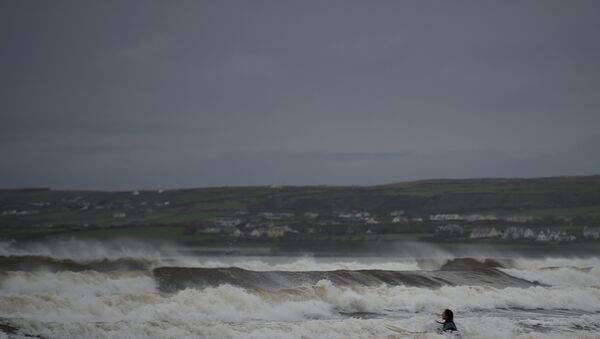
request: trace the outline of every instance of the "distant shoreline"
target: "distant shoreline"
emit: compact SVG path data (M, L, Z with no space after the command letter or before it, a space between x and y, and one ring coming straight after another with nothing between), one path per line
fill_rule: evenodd
M230 187L193 189L114 192L94 191L55 191L44 188L32 188L20 190L0 190L0 240L43 241L59 238L72 238L105 241L116 239L132 239L142 242L170 242L189 246L243 248L248 252L265 246L272 252L318 252L330 248L337 252L386 249L402 243L419 241L449 248L488 244L518 248L585 248L588 242L600 241L600 176L588 176L532 178L437 179L373 186L286 186Z

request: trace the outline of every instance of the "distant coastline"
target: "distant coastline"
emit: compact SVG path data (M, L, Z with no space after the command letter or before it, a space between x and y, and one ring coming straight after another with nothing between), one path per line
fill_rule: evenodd
M269 248L273 251L288 252L324 248L346 249L388 247L392 244L417 241L441 244L510 244L517 247L529 247L594 243L600 239L600 175L567 177L521 178L438 179L371 186L278 186L224 187L166 190L142 190L111 192L101 191L56 191L46 188L0 189L0 238L5 240L34 241L45 239L70 238L99 240L126 239L154 242L172 242L188 246L237 248Z

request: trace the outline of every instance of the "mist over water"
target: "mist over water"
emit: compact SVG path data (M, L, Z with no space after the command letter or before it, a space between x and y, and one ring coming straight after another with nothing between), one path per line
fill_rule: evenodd
M420 333L419 338L438 338L434 322L442 309L451 308L464 338L597 338L600 326L600 260L597 256L581 257L558 256L528 258L509 254L497 255L470 253L469 257L430 247L430 258L418 251L412 256L405 250L397 256L365 257L208 256L196 254L188 248L169 246L157 247L131 241L106 243L74 241L48 243L0 243L0 317L2 323L17 329L19 333L47 338L149 338L153 337L172 338L392 338L415 337L392 332L385 327L389 324Z

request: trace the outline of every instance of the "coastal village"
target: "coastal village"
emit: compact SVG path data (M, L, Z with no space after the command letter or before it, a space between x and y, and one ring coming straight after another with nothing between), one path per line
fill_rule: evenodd
M592 227L585 225L565 230L555 226L569 224L572 220L565 218L546 219L525 215L470 214L444 213L425 215L417 215L401 210L394 210L384 215L359 210L343 211L333 211L329 213L320 213L313 211L306 211L301 213L262 211L254 213L243 210L236 210L230 217L211 220L191 221L186 224L186 235L208 235L224 237L246 238L250 240L284 238L305 235L362 235L387 234L407 231L426 234L430 239L440 241L456 239L503 241L560 242L571 242L583 239L600 239L600 227ZM152 201L140 200L136 202L93 202L86 200L83 195L61 200L68 211L79 213L90 211L106 211L112 216L113 222L109 227L122 227L127 225L128 218L132 215L146 214L150 215L170 206L171 201L160 199ZM4 216L28 216L41 214L53 205L49 202L27 202L28 208L15 208L2 210L0 214ZM71 229L105 227L88 223L70 225ZM139 191L129 192L134 198L140 195ZM160 190L156 192L159 196L164 192ZM46 228L54 224L45 224Z
M462 195L445 203L430 203L420 195L387 198L376 194L357 196L355 192L361 188L295 187L286 188L268 186L260 188L219 188L199 190L136 190L121 192L73 192L44 189L6 190L0 193L0 227L11 231L3 234L14 234L27 228L44 229L51 231L59 229L68 234L89 230L111 230L129 228L168 227L181 229L184 237L255 243L284 240L310 241L316 239L350 239L354 241L374 239L396 239L404 235L421 240L436 242L508 242L563 243L600 240L600 218L594 215L563 214L561 209L550 209L551 214L529 213L526 205L542 206L542 202L548 195L520 202L518 195L512 208L490 212L497 205L506 203L507 197L479 208L476 200L464 200L465 207L451 206L470 196ZM567 198L595 204L599 194L594 193ZM320 200L305 197L307 195L318 196ZM556 200L557 194L548 196ZM350 191L355 197L349 198ZM329 190L340 196L332 195Z
M401 211L393 211L388 218L375 216L368 212L361 211L340 213L332 220L322 220L313 227L295 229L286 224L286 220L291 220L296 217L293 213L285 213L277 214L270 212L264 212L253 218L245 219L238 218L230 219L219 219L211 226L195 229L195 233L219 234L237 237L262 237L277 238L305 233L310 234L320 233L325 234L332 234L325 229L329 226L345 234L362 235L381 234L390 233L389 226L396 224L413 225L416 229L420 226L426 229L436 225L432 238L446 239L455 238L467 238L472 240L483 239L505 241L569 242L581 239L600 239L600 227L583 226L579 235L571 231L557 230L552 227L540 225L539 221L535 218L524 216L512 216L500 217L492 215L469 215L447 214L431 215L427 218L417 217L404 217ZM306 212L300 218L315 220L319 219L319 214L312 212ZM506 226L479 226L493 220L497 224ZM464 224L446 223L449 221L464 221ZM528 228L526 224L535 224Z

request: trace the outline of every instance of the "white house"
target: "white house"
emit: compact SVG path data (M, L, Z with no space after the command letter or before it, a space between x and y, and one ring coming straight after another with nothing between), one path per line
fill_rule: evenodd
M255 237L259 237L265 235L269 237L274 238L282 237L287 233L297 233L297 231L295 231L290 228L286 225L284 226L274 226L262 227L254 229L250 234L251 236Z
M491 228L477 227L472 230L470 234L470 238L474 239L479 238L491 238L500 237L502 234L495 228Z
M365 224L368 225L373 225L381 223L377 220L371 217L372 218L366 218L365 220Z
M463 229L460 225L454 224L447 224L445 225L441 225L436 228L436 233L442 233L450 235L459 235L463 234Z
M303 215L304 218L309 219L315 219L319 217L319 215L318 213L310 212L305 212Z
M505 220L509 222L522 223L524 223L535 220L534 219L534 218L530 216L516 215L511 215L513 216L509 216L505 217Z
M220 219L215 221L215 224L219 226L226 227L235 227L241 224L243 220L239 219Z
M455 221L460 220L463 218L458 214L437 214L433 215L430 215L429 218L432 221Z
M584 226L582 233L582 236L587 239L599 239L600 237L600 227L592 227Z
M406 223L410 221L411 220L407 218L402 216L397 216L392 219L392 223Z
M477 221L493 221L498 220L498 217L494 215L486 215L476 214L473 214L464 216L464 217L465 220L470 222Z
M574 235L570 235L565 232L566 231L550 231L549 229L545 231L542 230L537 236L535 240L540 242L557 241L573 241L577 239Z

